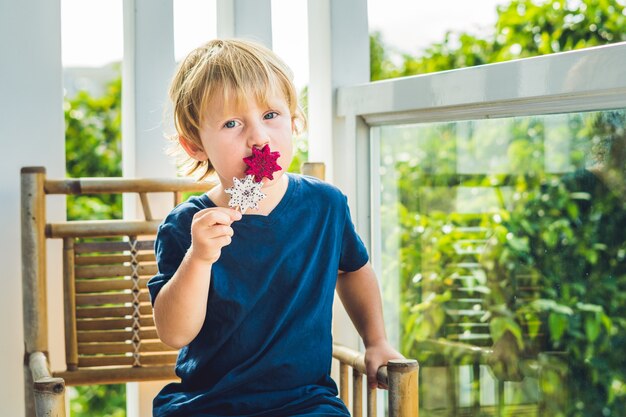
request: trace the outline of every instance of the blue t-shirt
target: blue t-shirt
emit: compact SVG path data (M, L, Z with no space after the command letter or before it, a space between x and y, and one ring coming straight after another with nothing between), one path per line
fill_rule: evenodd
M205 321L197 337L179 353L175 370L182 382L167 385L154 400L154 416L327 416L350 416L337 394L337 387L330 377L332 354L331 322L334 293L338 270L349 272L359 269L368 262L367 252L352 223L346 197L335 187L311 177L287 174L289 181L285 196L268 216L248 214L232 224L234 231L231 244L223 248L219 260L213 265ZM193 216L198 210L216 206L206 195L193 197L173 210L160 226L155 246L159 273L147 283L153 303L163 285L173 276L191 243L190 225Z

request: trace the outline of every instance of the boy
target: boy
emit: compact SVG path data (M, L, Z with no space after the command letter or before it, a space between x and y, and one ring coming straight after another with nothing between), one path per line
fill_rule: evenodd
M247 171L244 159L267 145L280 155L276 162L281 167L289 167L292 157L292 134L304 124L288 67L271 51L255 43L238 40L214 40L192 52L181 64L170 88L177 132L174 140L187 157L188 174L200 171L200 179L215 173L220 183L203 196L191 198L174 209L160 227L155 249L160 272L148 282L158 334L165 344L181 349L175 369L182 382L166 386L154 400L154 416L346 416L350 415L338 396L336 386L329 376L332 350L331 319L335 287L365 344L368 385L376 386L376 370L390 359L402 357L386 342L378 286L364 246L354 229L345 197L337 188L312 178L285 173L283 168L262 180L262 192L267 196L258 203L258 209L243 215L229 206L228 188Z

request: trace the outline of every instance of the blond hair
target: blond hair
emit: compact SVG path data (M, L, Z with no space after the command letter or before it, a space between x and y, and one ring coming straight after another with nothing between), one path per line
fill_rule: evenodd
M294 128L297 131L304 128L306 123L304 115L298 105L296 91L291 70L277 55L262 45L250 41L230 39L226 40L213 40L194 50L182 61L171 83L169 94L173 105L174 121L177 133L172 137L174 147L172 152L181 157L181 169L185 175L199 174L199 181L214 173L214 168L210 160L198 161L189 157L180 144L181 140L198 149L203 149L199 132L207 107L212 100L219 98L226 104L242 105L250 98L256 99L257 103L267 104L270 97L276 93L283 95L290 111Z

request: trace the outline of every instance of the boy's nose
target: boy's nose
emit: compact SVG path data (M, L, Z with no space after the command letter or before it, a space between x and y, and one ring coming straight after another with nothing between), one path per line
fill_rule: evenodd
M261 148L269 143L270 139L268 134L262 126L252 126L250 129L248 139L248 147L254 147Z

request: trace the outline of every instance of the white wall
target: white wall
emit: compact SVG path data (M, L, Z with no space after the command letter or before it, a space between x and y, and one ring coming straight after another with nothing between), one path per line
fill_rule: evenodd
M0 142L2 153L0 165L0 228L2 235L0 242L0 324L0 389L0 416L24 416L23 383L23 349L20 234L20 184L19 173L22 166L40 165L46 167L50 176L64 176L64 125L62 107L61 41L60 22L60 0L0 0ZM65 204L63 199L54 199L48 202L48 212L57 219L64 217ZM49 296L60 298L60 278L49 289ZM51 338L56 333L51 331Z

